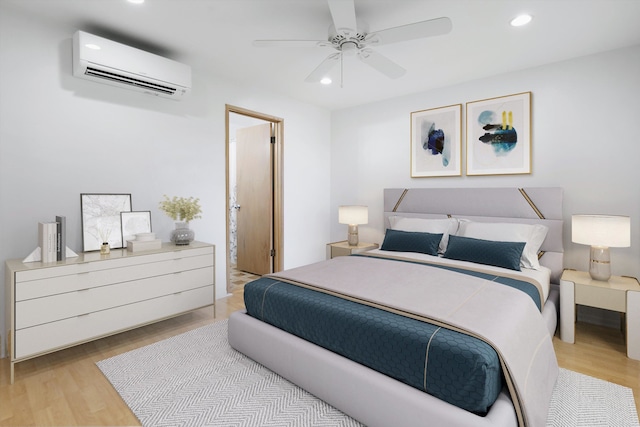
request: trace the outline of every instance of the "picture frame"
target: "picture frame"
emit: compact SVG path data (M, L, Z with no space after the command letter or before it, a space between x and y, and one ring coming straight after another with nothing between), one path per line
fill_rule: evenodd
M131 194L81 193L81 219L83 251L87 252L92 251L99 250L103 242L108 242L111 249L122 248L123 244L121 230L121 212L131 212Z
M531 91L509 95L466 103L466 134L467 138L466 151L466 175L483 175L530 174L532 169L531 116Z
M410 114L411 122L411 177L432 177L461 176L462 126L461 114L462 110L462 104L456 104L437 108L415 111Z
M133 240L136 238L136 234L143 233L149 233L152 231L151 224L151 211L136 211L124 212L124 211L120 213L122 242L123 246L126 246L128 240Z

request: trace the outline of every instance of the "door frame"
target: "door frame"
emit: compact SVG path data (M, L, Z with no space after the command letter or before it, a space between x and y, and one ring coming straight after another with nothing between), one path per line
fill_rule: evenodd
M233 287L230 280L231 265L229 240L230 234L230 224L229 159L230 130L229 121L230 114L238 114L270 122L274 125L275 141L273 148L273 165L272 186L273 192L272 203L273 215L272 230L274 255L273 260L273 273L283 270L284 261L283 220L283 149L284 119L231 105L225 103L225 154L226 158L225 165L225 192L226 222L225 226L226 232L226 292L231 292Z

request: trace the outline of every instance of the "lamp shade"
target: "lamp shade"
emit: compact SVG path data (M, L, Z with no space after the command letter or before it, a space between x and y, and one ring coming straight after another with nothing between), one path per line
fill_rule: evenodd
M368 223L368 206L350 205L345 206L339 206L339 223L353 225L364 224Z
M630 217L626 216L590 215L572 215L572 242L586 245L608 247L630 247Z

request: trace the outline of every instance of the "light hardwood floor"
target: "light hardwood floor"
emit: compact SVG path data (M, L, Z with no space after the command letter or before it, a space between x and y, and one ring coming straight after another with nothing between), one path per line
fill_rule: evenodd
M231 296L217 301L215 320L211 306L206 308L178 317L30 360L16 365L15 384L9 385L9 358L2 359L0 369L0 426L125 426L140 425L136 418L95 365L99 361L170 337L206 324L223 320L232 312L243 308L243 286L238 286ZM553 342L560 366L569 369L633 388L637 409L640 401L640 361L635 361L627 358L621 332L613 329L578 323L576 330L576 344L566 344L555 337Z

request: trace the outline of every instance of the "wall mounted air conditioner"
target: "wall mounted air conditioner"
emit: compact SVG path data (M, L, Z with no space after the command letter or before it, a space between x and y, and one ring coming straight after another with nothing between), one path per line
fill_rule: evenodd
M191 90L191 68L187 65L135 48L109 40L78 30L73 37L73 75L82 78L97 82L129 89L175 100L180 100Z

